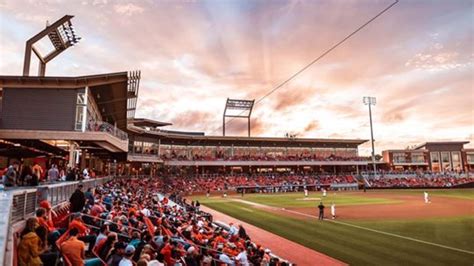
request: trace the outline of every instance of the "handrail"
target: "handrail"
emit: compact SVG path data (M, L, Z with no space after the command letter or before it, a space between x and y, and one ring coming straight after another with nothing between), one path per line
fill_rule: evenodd
M89 121L86 128L87 131L96 132L106 132L122 140L128 140L128 135L127 133L108 123L103 121Z
M0 265L12 265L13 256L11 254L13 250L13 233L11 229L13 225L30 217L33 216L39 202L46 197L53 207L68 201L70 196L75 190L79 184L83 184L84 188L95 187L111 180L115 176L107 176L102 178L98 178L79 181L63 182L24 188L19 187L2 192L0 190L0 236L5 236L4 238L0 237ZM5 193L5 198L3 193Z

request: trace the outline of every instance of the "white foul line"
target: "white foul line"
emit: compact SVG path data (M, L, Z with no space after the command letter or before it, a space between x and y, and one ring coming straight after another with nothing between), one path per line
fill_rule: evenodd
M399 235L382 231L377 230L364 227L352 224L342 222L329 219L324 219L324 220L339 224L340 224L357 228L373 232L391 236L400 238L417 242L425 244L439 247L456 251L470 254L474 255L474 252L443 245L425 241L409 237ZM282 208L282 210L288 212L297 214L313 218L318 218L317 216L299 212L290 210L286 210L285 208Z

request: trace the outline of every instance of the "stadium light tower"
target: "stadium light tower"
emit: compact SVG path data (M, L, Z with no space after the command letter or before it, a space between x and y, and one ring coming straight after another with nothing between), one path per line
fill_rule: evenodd
M251 133L251 129L250 120L255 100L251 100L231 99L227 98L227 99L223 115L223 136L225 136L226 128L226 122L225 122L227 117L231 117L232 119L237 118L246 118L248 122L248 137L250 137ZM239 113L236 113L228 114L228 110L230 110Z
M39 61L38 76L45 76L46 64L65 50L77 44L82 39L76 33L74 28L70 20L74 17L70 15L65 15L51 25L47 24L46 28L31 38L26 43L25 54L23 72L23 76L29 76L31 57L31 52L34 52ZM35 46L36 43L46 36L49 38L54 49L44 56L40 52Z
M369 115L370 123L371 137L372 155L372 160L374 173L374 177L376 174L376 166L375 157L374 144L373 131L372 118L371 107L372 105L376 105L376 98L374 97L363 97L363 103L369 107Z

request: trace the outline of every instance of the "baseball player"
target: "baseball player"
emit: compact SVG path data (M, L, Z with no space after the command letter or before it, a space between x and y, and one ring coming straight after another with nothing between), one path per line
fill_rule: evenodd
M332 219L335 219L336 215L336 207L334 203L332 203L330 208L331 210Z
M431 203L430 198L429 200L429 195L425 190L424 193L424 200L425 204L430 203Z

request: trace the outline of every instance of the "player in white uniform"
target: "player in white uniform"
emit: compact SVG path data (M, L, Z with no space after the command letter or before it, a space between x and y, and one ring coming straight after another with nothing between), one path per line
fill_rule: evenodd
M334 203L332 203L331 206L331 211L332 219L335 219L336 215L336 207Z
M431 203L430 198L429 200L429 195L425 190L424 192L424 202L427 203Z

